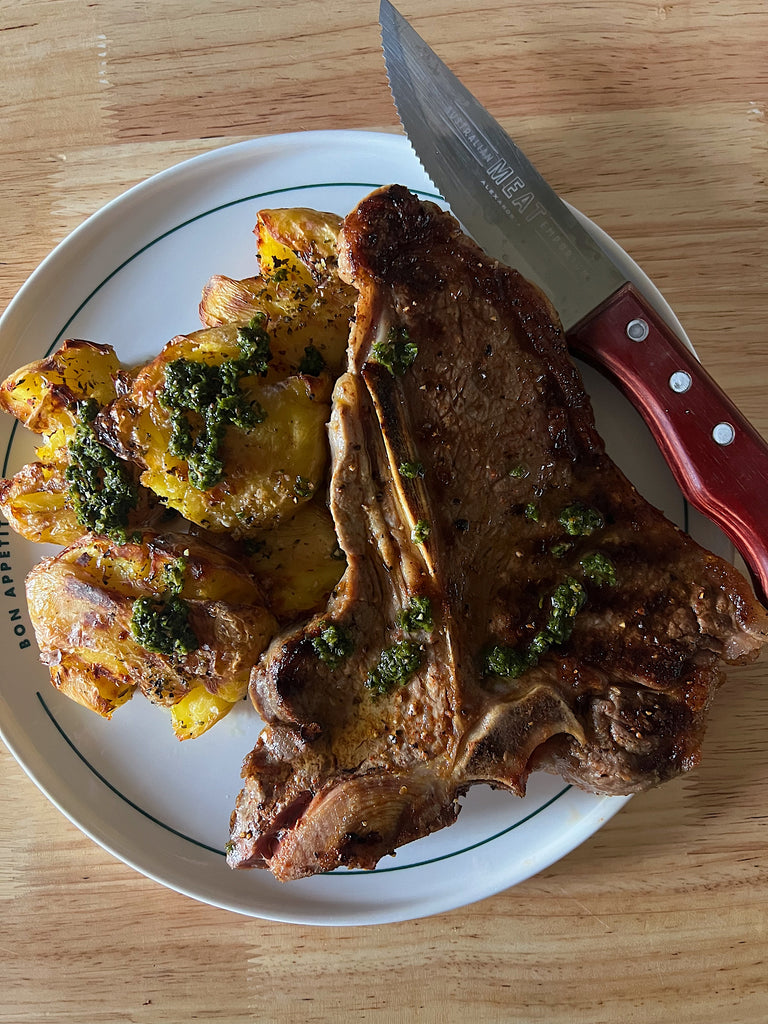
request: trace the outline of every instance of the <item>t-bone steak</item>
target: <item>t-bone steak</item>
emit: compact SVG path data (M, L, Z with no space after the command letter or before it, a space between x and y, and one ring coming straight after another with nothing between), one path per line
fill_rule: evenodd
M447 213L396 185L368 195L346 219L339 240L342 275L359 290L346 373L337 381L329 430L332 455L330 506L348 566L324 613L276 638L251 676L251 697L266 724L243 768L244 785L232 816L228 861L234 867L267 867L282 881L344 866L370 868L402 844L455 822L461 796L477 782L523 794L530 771L543 768L596 793L627 794L655 785L697 765L708 710L727 663L751 660L766 640L767 615L741 574L703 549L646 502L607 456L578 370L570 359L557 315L544 295L515 271L486 256Z

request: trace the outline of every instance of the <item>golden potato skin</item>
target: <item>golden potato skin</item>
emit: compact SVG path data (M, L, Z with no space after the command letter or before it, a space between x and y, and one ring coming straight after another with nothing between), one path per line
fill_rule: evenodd
M52 685L66 696L103 717L109 719L114 711L130 699L135 689L135 684L127 675L121 663L104 655L83 652L57 652L57 658L48 662Z
M342 221L336 215L299 208L260 211L255 229L261 276L238 281L218 275L211 278L205 288L200 305L200 318L208 326L247 322L257 312L264 312L269 320L276 363L286 373L298 373L307 346L313 346L322 356L331 374L336 376L343 368L351 319L357 292L338 277L336 240Z
M209 729L232 709L237 700L228 700L218 694L211 694L203 685L192 688L181 700L172 706L170 710L172 729L179 740L197 738Z
M139 481L190 522L214 531L229 531L244 536L292 517L298 505L316 493L325 476L327 464L326 426L330 413L330 381L325 377L294 376L279 379L271 371L266 378L244 377L240 388L267 412L266 419L248 432L228 426L218 454L225 466L222 480L207 490L199 490L190 482L187 463L168 452L172 431L171 413L161 402L167 365L178 358L215 365L239 356L236 325L202 330L172 339L157 358L138 373L130 392L111 403L96 420L97 437L123 459L133 460L143 469Z
M14 531L30 541L39 543L70 544L82 535L83 529L78 522L75 510L69 497L69 487L64 475L65 468L62 464L34 462L26 465L11 478L0 480L0 510Z
M262 276L267 279L273 278L282 266L291 268L296 264L296 273L306 279L305 275L319 285L324 285L337 276L337 241L343 219L336 214L304 208L288 208L264 209L259 211L254 231L257 241L256 247Z
M49 666L53 685L78 702L107 718L138 688L154 703L172 706L200 687L217 700L209 702L219 713L204 724L207 729L245 695L250 670L277 629L276 620L266 608L255 580L238 562L195 537L145 532L139 542L120 545L91 534L33 568L27 579L27 600L43 663ZM168 592L167 570L182 560L183 580L179 594L189 608L189 620L197 637L198 647L179 657L145 649L130 629L135 600L140 597L160 598ZM187 725L185 735L200 735L201 728Z
M264 312L271 323L278 321L285 314L285 309L279 305L275 293L267 288L265 283L261 278L255 277L239 280L218 274L212 276L204 286L199 309L200 320L205 326L216 327L228 324L245 325L257 311Z
M101 405L105 405L116 396L115 383L120 373L120 364L112 347L86 341L69 339L51 356L23 366L0 384L0 409L12 414L25 426L36 433L49 434L59 430L69 433L73 431L76 420L74 409L78 401L92 397Z

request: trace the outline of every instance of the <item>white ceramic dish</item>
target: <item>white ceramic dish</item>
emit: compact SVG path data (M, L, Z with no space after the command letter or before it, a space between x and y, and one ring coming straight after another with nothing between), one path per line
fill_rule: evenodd
M173 737L166 714L136 697L107 723L54 692L40 663L24 600L24 574L49 550L25 542L0 525L0 626L6 666L0 685L0 735L30 777L69 819L101 846L142 873L192 898L243 914L289 922L342 925L398 921L448 910L493 894L545 868L589 837L625 803L625 799L592 797L550 776L535 775L524 800L478 787L468 795L457 825L406 847L372 873L342 871L282 886L264 871L232 872L225 864L224 849L243 756L253 747L261 723L245 703L203 738L181 744ZM62 242L29 279L0 321L0 378L55 349L68 336L112 344L126 363L154 356L172 336L198 328L197 307L203 284L214 272L242 278L256 272L252 231L258 208L301 205L344 213L375 186L398 181L432 199L435 192L404 137L364 132L310 132L256 140L211 152L157 175L107 205ZM648 499L683 526L691 527L686 505L644 425L623 398L593 372L584 373L609 450ZM33 454L32 438L5 416L0 424L3 476L15 472ZM588 224L665 317L680 330L672 312L650 282L609 238ZM722 542L698 521L692 526L709 546Z

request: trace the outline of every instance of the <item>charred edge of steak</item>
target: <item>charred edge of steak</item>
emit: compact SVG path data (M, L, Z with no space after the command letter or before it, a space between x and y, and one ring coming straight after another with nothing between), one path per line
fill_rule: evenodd
M262 798L260 788L247 785L241 794L232 821L228 861L234 868L266 867L281 881L293 880L342 867L372 870L383 856L394 854L396 847L449 825L455 821L459 811L455 786L448 780L441 780L427 770L418 768L403 774L368 771L332 778L313 794L306 791L297 794L290 804L275 815L268 829L255 836L252 831L253 810L250 802Z

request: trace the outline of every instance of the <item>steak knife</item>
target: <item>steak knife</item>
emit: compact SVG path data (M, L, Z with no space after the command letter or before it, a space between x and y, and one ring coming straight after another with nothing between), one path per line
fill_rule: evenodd
M612 380L642 415L686 499L722 529L745 558L759 600L768 605L768 516L759 495L768 476L768 445L728 398L687 347L547 183L503 129L460 82L388 0L380 0L380 20L383 48L390 86L400 120L421 164L466 230L488 254L512 266L541 287L559 312L570 348Z

